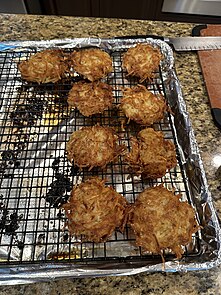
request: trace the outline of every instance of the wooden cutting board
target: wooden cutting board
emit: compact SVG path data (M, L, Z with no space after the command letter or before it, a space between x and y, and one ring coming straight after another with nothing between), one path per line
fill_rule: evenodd
M208 94L210 100L211 110L215 124L221 129L221 50L212 50L210 51L198 51L198 54L206 86ZM221 25L208 25L198 31L198 35L205 36L221 36Z

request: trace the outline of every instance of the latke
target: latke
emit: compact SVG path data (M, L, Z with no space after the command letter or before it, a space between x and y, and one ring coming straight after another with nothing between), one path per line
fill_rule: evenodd
M69 231L72 235L78 236L83 235L83 240L91 241L97 243L106 241L111 236L115 229L123 230L126 222L128 209L127 208L128 204L125 198L114 190L113 187L105 186L105 181L98 178L97 176L89 179L77 186L73 188L69 202L63 205L68 219L67 223Z
M92 82L100 79L105 77L110 73L111 73L113 69L112 64L112 60L109 54L102 50L98 48L90 48L88 49L82 49L78 51L73 51L71 55L71 62L75 71L82 76Z
M139 194L135 202L131 207L128 220L135 234L136 242L137 246L141 246L145 252L150 252L162 255L162 250L171 249L179 260L182 256L183 252L182 246L189 244L192 240L192 236L199 228L198 224L195 217L195 212L191 205L186 202L180 202L181 195L176 195L162 186L155 186L157 187L148 188Z
M72 133L72 134L67 144L67 157L69 161L73 163L80 168L86 167L90 170L94 167L99 167L104 168L108 163L113 161L117 157L124 152L125 146L117 144L118 137L111 128L108 127L96 126L84 127Z
M74 83L74 84L70 91L68 96L68 100L67 100L69 105L75 107L85 116L92 116L90 115L101 113L109 107L111 107L113 100L112 87L105 83L99 81L97 82L81 82Z
M141 83L145 80L149 80L153 78L155 74L154 73L158 68L159 67L162 56L159 49L152 46L153 45L147 44L142 44L138 43L135 47L132 47L128 49L126 53L124 53L123 57L122 68L127 71L128 75L131 76L135 76L139 78Z
M124 113L127 118L136 122L136 123L148 126L163 119L165 111L167 110L167 106L165 100L162 95L158 94L157 95L147 90L145 86L141 85L137 85L130 88L125 88L123 91L123 97L121 101L120 107Z
M128 164L132 172L138 175L142 174L143 178L147 178L154 179L165 176L167 170L169 170L177 165L175 145L169 140L164 139L163 131L156 131L152 128L145 128L139 132L137 138L133 136L130 140L131 147L131 151L125 156L125 160Z
M68 64L65 55L59 50L48 49L40 52L35 53L35 54L30 56L29 60L21 61L18 65L18 69L20 70L21 76L24 80L31 82L44 83L50 83L48 82L54 83L62 79L65 75L65 73L69 71Z

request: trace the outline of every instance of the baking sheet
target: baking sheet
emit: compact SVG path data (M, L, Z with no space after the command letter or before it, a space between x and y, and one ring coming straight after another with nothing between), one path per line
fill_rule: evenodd
M128 275L143 272L162 271L162 261L160 256L151 253L144 255L139 247L135 246L133 234L127 226L123 234L115 232L108 242L99 244L84 243L69 236L65 227L65 217L59 207L59 202L65 202L69 196L71 186L92 175L97 175L107 180L107 184L112 185L132 203L136 197L144 188L162 183L169 189L174 188L196 209L197 220L204 227L194 235L192 242L185 249L183 258L179 262L170 251L165 253L165 271L169 272L208 269L220 264L220 227L207 184L202 162L186 108L179 82L175 73L173 53L170 47L162 40L144 39L104 39L83 38L73 39L45 41L7 42L5 46L13 46L0 54L1 72L0 86L2 95L0 117L1 191L1 217L6 217L8 223L3 225L0 243L0 284L14 284L49 280L53 278L116 275ZM71 167L66 158L65 146L71 133L83 126L90 126L97 123L114 127L121 136L121 142L129 146L129 137L137 132L138 126L131 123L123 133L121 127L126 118L114 108L101 115L85 119L76 111L68 108L64 98L77 76L54 88L51 84L42 86L28 84L21 80L17 67L17 62L40 50L58 47L69 51L87 46L97 46L109 52L113 60L114 71L105 81L114 87L115 107L119 104L122 95L120 87L130 87L139 82L134 78L128 78L121 68L121 60L123 52L137 43L147 42L160 48L164 58L153 82L144 85L151 91L164 94L172 112L167 114L161 122L154 125L155 129L163 131L166 138L173 140L177 148L178 165L161 179L145 182L139 177L131 178L122 162L110 164L105 170L96 169L91 172L84 171L80 173ZM59 200L52 200L46 196L56 181L55 173L59 173L66 184L64 192ZM21 118L19 113L25 109Z

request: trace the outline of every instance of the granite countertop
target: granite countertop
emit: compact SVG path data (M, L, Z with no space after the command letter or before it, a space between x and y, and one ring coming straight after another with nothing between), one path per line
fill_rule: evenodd
M0 294L5 295L24 294L49 295L62 294L66 295L73 294L110 294L125 294L129 295L152 294L180 294L184 295L211 294L221 294L221 266L213 269L205 271L199 271L184 273L143 273L131 276L107 277L93 278L63 279L47 282L28 285L8 286L0 286ZM170 36L186 36L191 35L191 31L195 24L132 20L67 17L23 15L12 15L2 14L0 17L1 24L0 31L0 41L13 40L43 40L92 36L105 37L124 36L122 35L152 34ZM221 200L220 181L216 179L215 173L221 162L217 163L217 159L221 156L221 139L220 132L214 124L211 117L208 97L202 76L197 54L193 52L185 53L175 53L175 62L177 74L182 86L183 92L203 161L210 190L212 194L218 214L221 216Z

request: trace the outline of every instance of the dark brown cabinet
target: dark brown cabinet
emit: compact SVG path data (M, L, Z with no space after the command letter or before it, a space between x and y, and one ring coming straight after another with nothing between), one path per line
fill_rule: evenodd
M57 15L78 16L100 17L113 18L120 18L143 19L150 19L154 14L154 1L150 0L99 0L39 0L42 11L42 13L48 15L53 14ZM26 1L27 5L30 6L30 2Z
M110 17L119 18L141 19L149 19L153 18L154 12L154 6L153 1L145 0L138 0L134 1L126 0L100 0L99 7L99 15L102 17L107 17L112 18Z
M91 14L91 1L89 0L79 0L80 4L79 6L78 1L64 0L61 1L57 0L56 1L52 1L56 3L55 4L56 14L65 15L73 15L86 16Z
M99 12L98 11L98 4L99 0L81 0L77 1L73 0L39 0L41 9L42 10L42 14L49 15L53 15L74 16L93 16L93 11ZM29 1L27 1L27 5L31 6L30 5Z
M216 17L200 15L195 15L176 13L170 13L162 12L163 2L165 0L152 1L154 0L84 0L36 0L34 1L24 0L29 13L36 13L34 6L38 1L38 7L40 7L40 14L51 15L78 16L96 17L115 18L135 19L152 20L175 21L182 22L205 23L221 23L220 17Z

